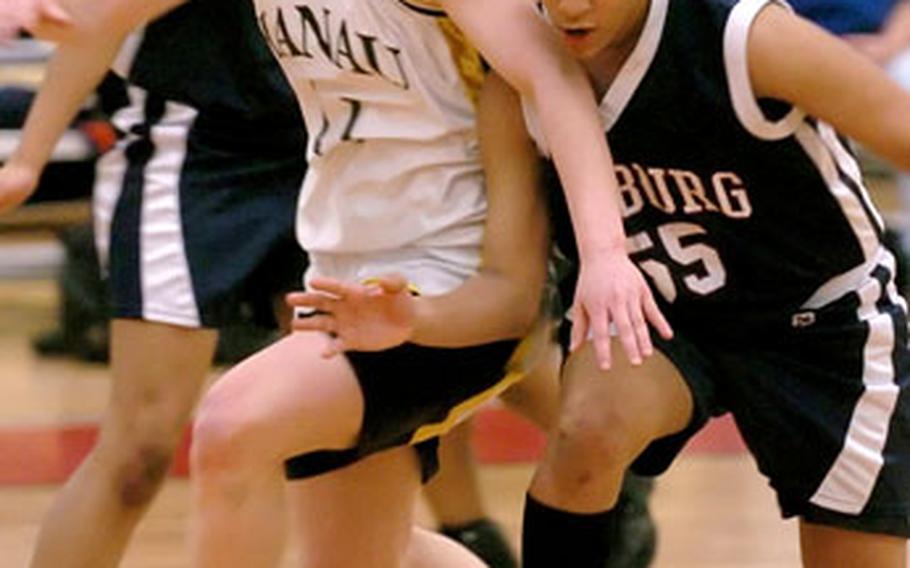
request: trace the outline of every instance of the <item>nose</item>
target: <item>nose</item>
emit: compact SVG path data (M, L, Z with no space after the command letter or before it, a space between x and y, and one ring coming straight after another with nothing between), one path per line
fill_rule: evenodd
M556 7L563 19L569 21L579 19L587 13L591 8L591 0L557 0Z

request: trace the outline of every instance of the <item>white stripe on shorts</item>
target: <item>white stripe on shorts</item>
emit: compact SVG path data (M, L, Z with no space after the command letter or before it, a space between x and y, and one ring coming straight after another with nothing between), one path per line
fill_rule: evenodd
M143 319L191 327L200 327L200 316L194 293L183 234L180 204L180 178L186 155L188 133L198 113L194 108L168 101L163 119L151 128L151 138L155 146L155 152L145 168L140 231L141 264L141 284L143 303Z
M138 138L130 132L131 126L144 122L144 109L146 98L146 91L137 87L130 86L127 91L130 101L129 105L117 111L112 117L112 121L119 129L127 134L117 142L116 146L102 156L96 164L96 179L93 190L93 218L95 242L102 271L107 271L108 267L113 218L123 188L124 178L128 168L128 162L125 156L125 149Z
M889 314L880 312L875 305L884 294L891 295L891 285L884 292L879 281L871 276L859 291L861 302L857 317L869 324L869 333L863 354L864 359L863 376L864 391L854 409L842 449L820 486L810 500L815 505L845 514L858 514L862 512L871 495L884 462L883 452L888 436L891 419L897 403L899 388L895 382L893 355L895 343L894 320ZM894 258L887 254L888 269L894 274Z

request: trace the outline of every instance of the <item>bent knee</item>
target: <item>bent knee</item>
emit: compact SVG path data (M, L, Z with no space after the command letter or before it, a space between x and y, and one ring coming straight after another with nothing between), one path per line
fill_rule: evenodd
M193 425L193 431L191 453L191 466L194 471L209 471L215 469L220 469L231 466L231 459L240 451L244 428L239 420L216 408L203 408Z
M125 463L120 465L116 477L116 488L119 502L126 508L138 508L143 507L149 503L163 484L173 459L173 448L169 446L145 445L139 447L131 452Z
M569 412L560 417L554 441L562 459L566 459L579 464L589 464L592 468L605 469L625 468L642 447L642 437L635 427L634 421L630 420L621 413L605 410L601 412Z
M193 425L193 439L191 451L191 466L194 472L205 473L220 471L235 471L264 464L270 457L266 439L258 435L262 431L257 420L246 415L230 405L216 404L203 404Z

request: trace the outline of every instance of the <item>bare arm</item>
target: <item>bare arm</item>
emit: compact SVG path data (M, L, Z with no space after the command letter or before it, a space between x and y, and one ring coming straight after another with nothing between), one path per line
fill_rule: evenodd
M757 16L748 41L749 71L756 95L784 100L829 123L842 133L856 140L903 169L910 169L910 95L894 82L875 64L845 43L806 21L775 5L770 5Z
M624 252L624 235L616 199L616 183L613 175L612 162L600 124L593 92L581 66L566 53L552 29L536 14L533 2L525 0L442 0L445 10L461 27L500 75L534 106L537 111L570 203L583 256L605 252Z
M635 364L653 352L647 325L652 323L664 337L669 337L672 333L653 301L643 278L625 252L625 237L618 205L618 194L612 162L600 124L592 90L583 70L562 47L554 31L538 16L533 2L526 0L440 0L443 7L493 66L536 110L563 184L579 249L581 269L574 307L573 350L583 342L590 326L601 366L605 368L611 364L609 325L615 323L622 344L630 360Z
M444 295L414 297L409 294L405 281L399 276L387 276L368 286L324 280L310 282L313 292L288 295L293 306L315 309L323 314L295 321L294 329L326 331L337 335L325 354L332 355L344 349L378 350L392 347L406 341L429 346L456 347L481 344L526 335L538 315L546 269L548 246L548 230L544 199L538 187L538 159L523 126L523 121L515 94L501 81L489 78L483 90L478 120L485 169L488 205L480 272L456 289Z
M539 186L538 158L524 128L520 107L513 92L494 75L486 81L481 98L478 122L486 180L488 207L484 236L482 263L479 274L445 296L419 298L413 341L421 344L444 346L475 344L499 339L519 337L527 333L538 314L546 271L548 244L548 224L543 196Z
M67 0L66 5L67 18L63 24L58 18L52 21L37 19L34 27L38 31L50 27L54 33L49 34L62 40L50 61L44 81L36 97L22 130L19 146L0 172L0 213L15 207L26 200L34 190L41 172L46 165L56 143L73 119L88 96L92 93L107 71L126 35L135 27L161 10L165 11L179 3L174 0L149 0L140 7L132 9L130 0Z

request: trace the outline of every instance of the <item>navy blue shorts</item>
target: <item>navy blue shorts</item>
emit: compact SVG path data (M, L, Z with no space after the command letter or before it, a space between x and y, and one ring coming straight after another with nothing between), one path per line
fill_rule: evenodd
M354 370L363 393L365 406L360 435L354 447L344 450L319 451L294 457L285 462L285 471L288 479L303 479L344 467L376 452L404 445L413 445L418 453L423 481L427 481L438 470L438 438L483 403L499 394L523 376L516 356L518 341L501 341L480 346L445 349L406 344L389 350L377 352L346 352L346 357Z
M853 530L910 537L910 374L906 306L897 294L887 270L880 266L864 290L815 311L803 312L771 333L748 334L748 322L742 324L747 333L721 336L710 333L710 324L691 329L677 326L672 342L655 338L656 345L679 369L694 396L695 410L691 423L683 432L653 442L633 464L634 472L654 476L667 468L691 436L712 417L730 411L759 468L776 492L783 517L799 516L811 522Z
M304 148L291 144L251 144L245 140L213 135L195 108L157 98L136 87L130 87L131 104L114 114L114 123L124 135L116 147L99 160L94 196L95 235L100 258L110 283L113 317L144 320L189 327L220 327L235 320L240 309L251 309L260 322L272 321L272 296L300 287L306 257L296 242L294 230L296 203L305 169Z

